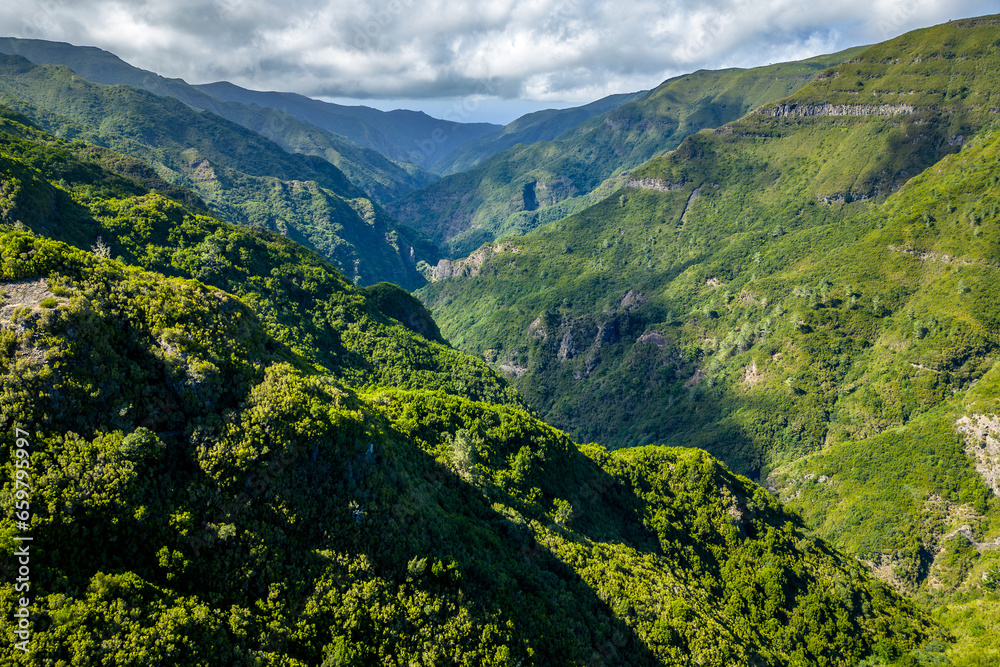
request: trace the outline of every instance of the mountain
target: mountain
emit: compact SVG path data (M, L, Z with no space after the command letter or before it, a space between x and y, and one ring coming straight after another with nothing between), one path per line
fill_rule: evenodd
M804 61L743 70L702 71L668 80L648 94L588 120L555 139L511 148L492 157L469 171L449 176L388 205L388 209L401 223L419 230L440 245L450 259L467 255L482 244L505 236L521 234L593 204L629 180L627 170L640 166L648 160L678 146L684 138L704 128L713 128L738 118L762 104L782 98L805 85L822 69L847 60L860 51L856 49Z
M548 109L526 114L499 129L467 142L456 148L435 164L435 172L446 175L468 171L495 154L519 144L530 144L542 141L551 141L573 128L590 119L646 95L650 91L641 91L636 93L611 95L586 105L564 109Z
M10 546L0 564L31 579L27 587L8 577L0 585L0 599L14 611L1 621L0 650L5 664L427 664L842 665L935 657L942 631L924 612L870 575L864 567L815 538L766 491L699 450L648 447L613 453L597 445L580 446L530 414L515 391L485 363L443 344L433 321L413 296L390 284L357 288L321 256L278 234L228 224L187 206L182 189L158 194L152 170L106 149L56 137L7 110L0 119L0 387L0 427L12 436L5 451L0 533Z
M494 363L542 417L580 441L595 440L613 448L658 444L703 447L740 473L762 481L836 545L867 561L900 590L971 610L1000 566L995 415L1000 414L995 370L1000 362L1000 233L997 226L1000 89L992 73L1000 64L1000 18L984 17L917 31L871 48L828 70L788 98L764 105L737 121L689 136L677 149L633 171L628 184L597 205L526 235L485 245L467 258L438 266L439 280L417 292L453 345ZM978 649L996 657L999 648L982 639Z
M367 283L389 280L409 287L423 282L416 270L417 251L433 256L434 249L402 229L330 162L315 156L288 153L268 139L213 114L198 112L176 99L125 86L107 86L88 82L66 67L33 64L19 56L0 56L0 98L49 130L68 137L80 137L149 163L164 180L193 189L216 214L239 224L260 226L286 234L323 254L354 279Z
M227 82L198 85L199 90L206 92L219 99L275 109L349 139L357 144L377 151L393 160L412 164L437 173L439 160L467 142L500 129L498 125L487 123L470 123L434 118L422 112L407 110L382 111L370 107L341 105L317 100L293 93L251 91ZM451 115L461 118L467 113L458 105Z
M556 417L560 391L528 369L536 367L575 396L597 390L603 383L591 377L623 362L633 348L654 355L681 355L665 377L660 398L682 420L690 420L691 405L671 387L699 369L748 350L775 304L804 318L838 289L822 253L860 237L887 201L904 183L958 150L979 132L990 132L995 85L987 73L998 53L993 46L980 43L995 32L994 26L959 22L873 47L845 64L828 69L792 97L767 105L733 123L689 136L678 149L633 171L630 184L592 208L526 235L487 245L468 258L441 267L441 280L420 291L450 340L480 356L496 354L496 362L518 370L516 383L554 421L582 437L620 445L642 444L644 438L691 438L691 432L666 423L662 409L634 412L606 405L618 419L584 405L564 411L592 421L592 428ZM896 309L898 295L874 281L866 298L882 292L881 307ZM737 469L753 474L767 463L750 455ZM636 343L638 336L662 326L661 341ZM845 299L846 279L837 300L862 299L858 284ZM646 373L650 363L635 361L634 373ZM745 321L748 331L737 346L733 344ZM832 283L813 295L820 278ZM867 257L872 250L855 246L851 250ZM946 53L939 45L947 40L955 41ZM927 89L913 88L918 76ZM771 330L782 320L771 315Z
M367 144L359 145L322 126L303 121L293 115L261 105L214 97L179 79L170 79L128 64L113 54L94 47L81 47L59 42L11 38L0 38L0 53L21 56L37 64L64 65L89 81L106 85L124 85L148 91L156 95L176 98L196 110L208 111L266 137L290 152L321 156L336 166L354 183L381 205L437 180L435 176L414 166L401 166ZM423 137L422 128L413 131Z

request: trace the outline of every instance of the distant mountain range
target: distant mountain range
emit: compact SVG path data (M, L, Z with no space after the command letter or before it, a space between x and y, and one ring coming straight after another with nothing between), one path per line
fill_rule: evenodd
M219 214L234 222L285 230L336 263L345 272L369 283L385 278L413 288L423 280L414 267L421 261L437 262L437 247L387 218L380 207L434 181L438 177L418 166L441 162L464 143L475 139L480 160L515 141L549 138L603 110L631 99L634 95L615 96L578 109L554 110L533 114L505 128L488 124L454 123L411 111L384 112L366 107L337 105L287 93L253 92L225 82L196 86L134 67L104 50L49 41L0 38L0 52L23 57L36 64L65 66L88 81L106 86L124 86L178 100L190 108L155 111L148 107L168 104L145 98L141 104L147 107L132 114L144 126L116 143L112 137L122 129L106 122L103 114L119 114L124 105L140 103L107 91L105 101L80 105L72 97L105 90L94 86L85 93L48 78L43 86L36 79L8 82L8 93L17 100L11 104L54 132L85 137L162 166L166 180L192 188ZM288 152L320 157L340 170L359 190L349 194L334 188L334 194L351 199L370 197L373 204L357 214L342 206L317 202L329 196L320 191L330 183L319 180L320 189L304 198L298 194L290 198L258 179L265 174L247 173L245 156L237 160L238 181L251 180L233 189L227 181L194 174L194 164L235 168L218 154L204 163L193 157L201 156L182 134L219 123L201 114L205 110L272 141ZM161 117L179 116L171 137L150 126ZM215 153L238 149L212 138ZM375 227L359 223L361 218L379 219ZM269 147L271 159L288 161ZM298 173L310 181L308 168Z
M195 110L204 110L231 121L270 139L288 151L320 156L337 166L358 186L380 203L384 204L437 178L415 166L407 167L398 164L372 145L379 142L356 143L319 125L303 121L290 114L261 105L231 101L205 93L179 79L170 79L129 65L113 54L94 47L79 47L65 43L0 37L0 53L19 55L35 63L67 66L88 81L106 85L124 85L147 91L159 96L176 98ZM381 136L381 129L360 118L361 134ZM413 142L430 133L424 126L412 130ZM383 112L368 108L371 118L377 120ZM427 122L433 119L409 111ZM361 107L341 107L345 109L366 111Z
M345 106L322 101L291 93L251 91L227 82L220 82L196 86L217 99L275 109L346 138L361 146L375 150L395 161L408 163L434 172L438 171L437 164L449 153L465 143L500 130L501 126L488 123L464 123L434 118L422 112L405 110L383 111L363 106Z
M554 140L565 132L597 116L631 101L646 96L647 90L634 93L611 95L586 105L564 109L548 109L527 114L500 128L475 139L470 140L450 152L434 165L435 172L445 176L470 170L494 155L518 144L530 145L537 142Z
M64 66L33 64L21 57L0 55L0 102L28 116L48 130L67 137L84 139L145 161L167 182L194 190L214 212L233 222L278 231L307 245L335 263L344 273L366 284L386 279L412 287L423 280L416 271L417 252L434 254L434 249L402 230L331 162L316 156L288 152L261 135L211 113L199 112L173 97L156 95L137 88L89 83Z
M477 162L461 157L461 151L473 151L476 141L459 150L455 165L474 165L470 170L454 174L387 205L400 222L426 233L451 258L466 256L483 243L508 235L519 235L595 203L625 182L627 171L677 146L690 134L735 120L759 105L782 98L809 82L821 69L843 61L860 51L856 49L804 61L743 70L702 71L668 80L652 91L595 103L587 112L597 112L608 104L612 108L585 119L583 111L575 112L576 125L561 126L562 132L531 135L536 120L530 116L511 124L506 136L527 141Z

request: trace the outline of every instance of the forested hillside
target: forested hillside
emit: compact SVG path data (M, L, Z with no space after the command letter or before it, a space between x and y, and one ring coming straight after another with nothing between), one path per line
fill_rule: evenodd
M290 152L320 156L335 165L357 186L379 203L384 204L436 180L435 176L415 165L403 164L393 161L399 151L387 151L381 144L381 132L361 119L350 115L337 115L346 125L315 122L285 105L280 109L270 108L248 90L247 100L224 94L237 87L219 84L207 87L221 94L217 97L179 79L172 79L131 66L113 54L100 49L42 40L0 38L0 53L22 56L36 64L66 66L88 81L106 85L125 85L166 97L173 97L196 110L210 112L267 138ZM414 129L413 137L424 138L432 131ZM337 106L313 100L307 101L323 109ZM340 107L340 111L353 111L354 107ZM369 108L370 115L382 113ZM300 97L287 94L286 99Z
M513 389L486 364L444 345L428 312L395 286L354 287L327 261L283 236L223 223L198 210L196 196L179 188L162 189L153 170L109 151L52 136L9 111L0 122L0 291L0 426L4 434L1 532L6 545L30 533L30 590L17 590L11 577L0 584L2 605L13 610L29 595L31 640L20 650L10 613L0 619L0 652L5 663L115 665L566 664L847 665L931 658L949 635L916 606L810 533L765 490L700 450L648 447L613 453L597 445L580 446L531 415ZM14 521L17 501L30 503L30 519ZM0 564L7 573L17 566L12 546Z
M16 665L630 665L984 667L1000 662L1000 128L1000 17L982 17L919 30L877 45L796 63L680 76L649 92L526 117L460 147L447 164L473 166L395 203L392 209L444 244L449 258L378 205L427 176L336 138L324 124L344 123L386 151L399 149L431 121L411 114L355 113L302 97L212 85L230 101L131 67L103 50L87 50L79 71L0 55L0 376L0 535L7 546L0 560L0 663ZM72 57L70 45L2 40L0 46ZM382 183L376 195L357 187L361 177ZM88 81L118 76L129 86Z
M213 114L197 112L176 99L158 96L135 88L90 83L63 66L37 66L18 56L0 56L0 100L61 137L84 139L146 162L166 181L194 190L215 214L235 223L280 232L322 254L351 278L367 284L387 279L411 288L423 281L415 269L421 250L433 258L433 248L395 226L395 222L331 163L318 157L289 153L264 137Z
M490 244L438 274L441 280L419 291L450 342L495 364L547 421L582 439L622 448L656 443L703 447L739 472L764 482L832 542L868 562L889 582L938 605L967 605L949 619L975 624L978 638L996 617L970 612L1000 571L996 431L996 366L1000 358L1000 208L1000 134L994 122L1000 99L994 72L1000 61L1000 27L994 16L909 33L827 70L793 96L762 107L736 122L691 136L676 150L633 172L631 183L593 207L524 236ZM984 656L998 656L995 641L978 639L962 659Z

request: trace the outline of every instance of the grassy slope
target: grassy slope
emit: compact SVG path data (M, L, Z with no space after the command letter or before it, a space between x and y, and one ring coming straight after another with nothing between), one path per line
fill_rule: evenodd
M536 405L548 414L558 399L544 393L559 383L564 397L600 391L611 372L646 378L648 363L626 361L636 354L661 355L668 364L659 372L678 376L680 383L666 378L657 411L644 410L652 421L672 414L690 420L683 391L672 398L676 385L687 381L696 367L731 367L734 353L781 327L785 335L802 329L786 327L789 311L802 317L827 313L812 306L833 299L842 304L880 298L870 315L898 308L906 289L880 275L862 274L856 284L836 286L825 278L826 254L860 238L877 220L871 212L901 183L959 148L957 138L971 135L989 119L994 97L987 63L998 55L991 41L983 52L980 37L994 35L993 27L969 30L967 59L936 57L929 66L954 67L974 93L965 99L948 98L945 90L911 115L775 117L764 111L712 133L703 132L688 139L679 149L635 172L635 176L667 190L626 188L592 208L521 239L509 239L500 255L487 253L477 275L434 283L422 292L450 340L478 354L492 356L514 368L534 368L517 380L526 392L540 392ZM855 307L845 322L848 361L870 328L882 326L882 316L864 320L864 311ZM802 107L842 94L830 83L844 80L832 75L805 88L791 100ZM618 420L607 430L620 432L618 444L637 444L650 420L620 430ZM891 71L871 80L872 90L881 91L899 72ZM646 331L664 336L659 345L635 344ZM669 424L644 437L682 437ZM863 61L885 59L879 49ZM612 435L580 430L581 437ZM605 423L607 415L593 416L593 424ZM574 412L586 419L590 407ZM908 68L903 65L880 65L884 69ZM885 103L878 92L872 102ZM852 246L859 255L871 252Z
M408 287L420 283L408 242L394 228L394 222L334 166L319 157L290 154L260 135L211 114L196 112L179 101L123 86L104 86L87 82L64 67L34 65L16 56L1 56L3 67L0 79L4 102L29 116L49 130L71 137L85 138L150 163L165 180L194 189L217 214L235 223L267 228L284 233L331 259L347 274L367 284L388 279Z
M435 164L435 171L445 176L470 170L494 155L518 144L530 144L542 141L551 141L596 116L605 113L626 103L647 96L650 91L612 95L586 105L564 109L548 109L527 114L490 133L469 141L454 149Z
M388 208L404 223L425 232L431 238L446 245L449 256L461 257L481 244L506 235L520 234L594 203L591 194L607 180L679 145L685 137L704 128L715 127L736 119L757 106L783 97L803 86L820 70L855 54L856 50L805 61L744 70L703 71L668 80L649 94L581 124L555 140L517 146L495 156L470 171L450 176L393 204Z
M415 334L418 323L433 336L433 324L409 295L388 285L358 290L319 257L283 238L220 223L79 156L92 154L9 117L3 120L0 287L5 292L0 325L0 428L27 430L27 457L5 446L0 536L12 545L15 470L28 471L31 491L32 637L27 654L15 649L10 616L1 621L0 652L11 665L47 661L126 665L169 664L562 664L849 665L866 656L896 658L920 650L937 632L926 616L852 562L813 538L759 486L730 472L702 451L655 448L613 454L597 446L580 447L527 413L517 395L482 362ZM98 228L125 261L112 261L15 227L43 211L55 234L71 238L82 228ZM14 584L0 586L4 605L16 606Z
M881 208L878 225L854 246L830 254L830 268L857 281L857 256L862 253L888 268L883 274L907 286L908 297L891 316L867 356L875 370L849 383L833 420L846 426L835 429L829 445L814 455L777 469L768 482L827 539L874 562L882 574L899 588L940 609L939 614L965 637L951 654L956 664L985 665L1000 658L1000 649L992 639L1000 628L994 614L982 612L997 601L997 593L983 595L985 579L1000 572L1000 517L996 500L968 464L973 449L986 448L981 442L970 443L957 430L959 419L1000 414L1000 395L995 350L1000 341L996 294L998 233L996 168L1000 163L1000 135L991 134L915 178ZM975 548L959 530L965 525L975 541L990 546Z

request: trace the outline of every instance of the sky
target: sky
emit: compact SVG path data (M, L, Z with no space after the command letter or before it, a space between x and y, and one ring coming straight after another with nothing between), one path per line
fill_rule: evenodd
M704 68L749 67L803 58L888 39L913 29L1000 11L998 3L979 0L847 0L810 3L794 0L499 0L466 1L420 0L21 0L0 6L0 35L53 40L107 49L135 66L196 84L226 80L251 89L289 91L342 103L423 110L435 116L467 121L507 122L531 110L580 105L610 94L651 89L667 78Z

